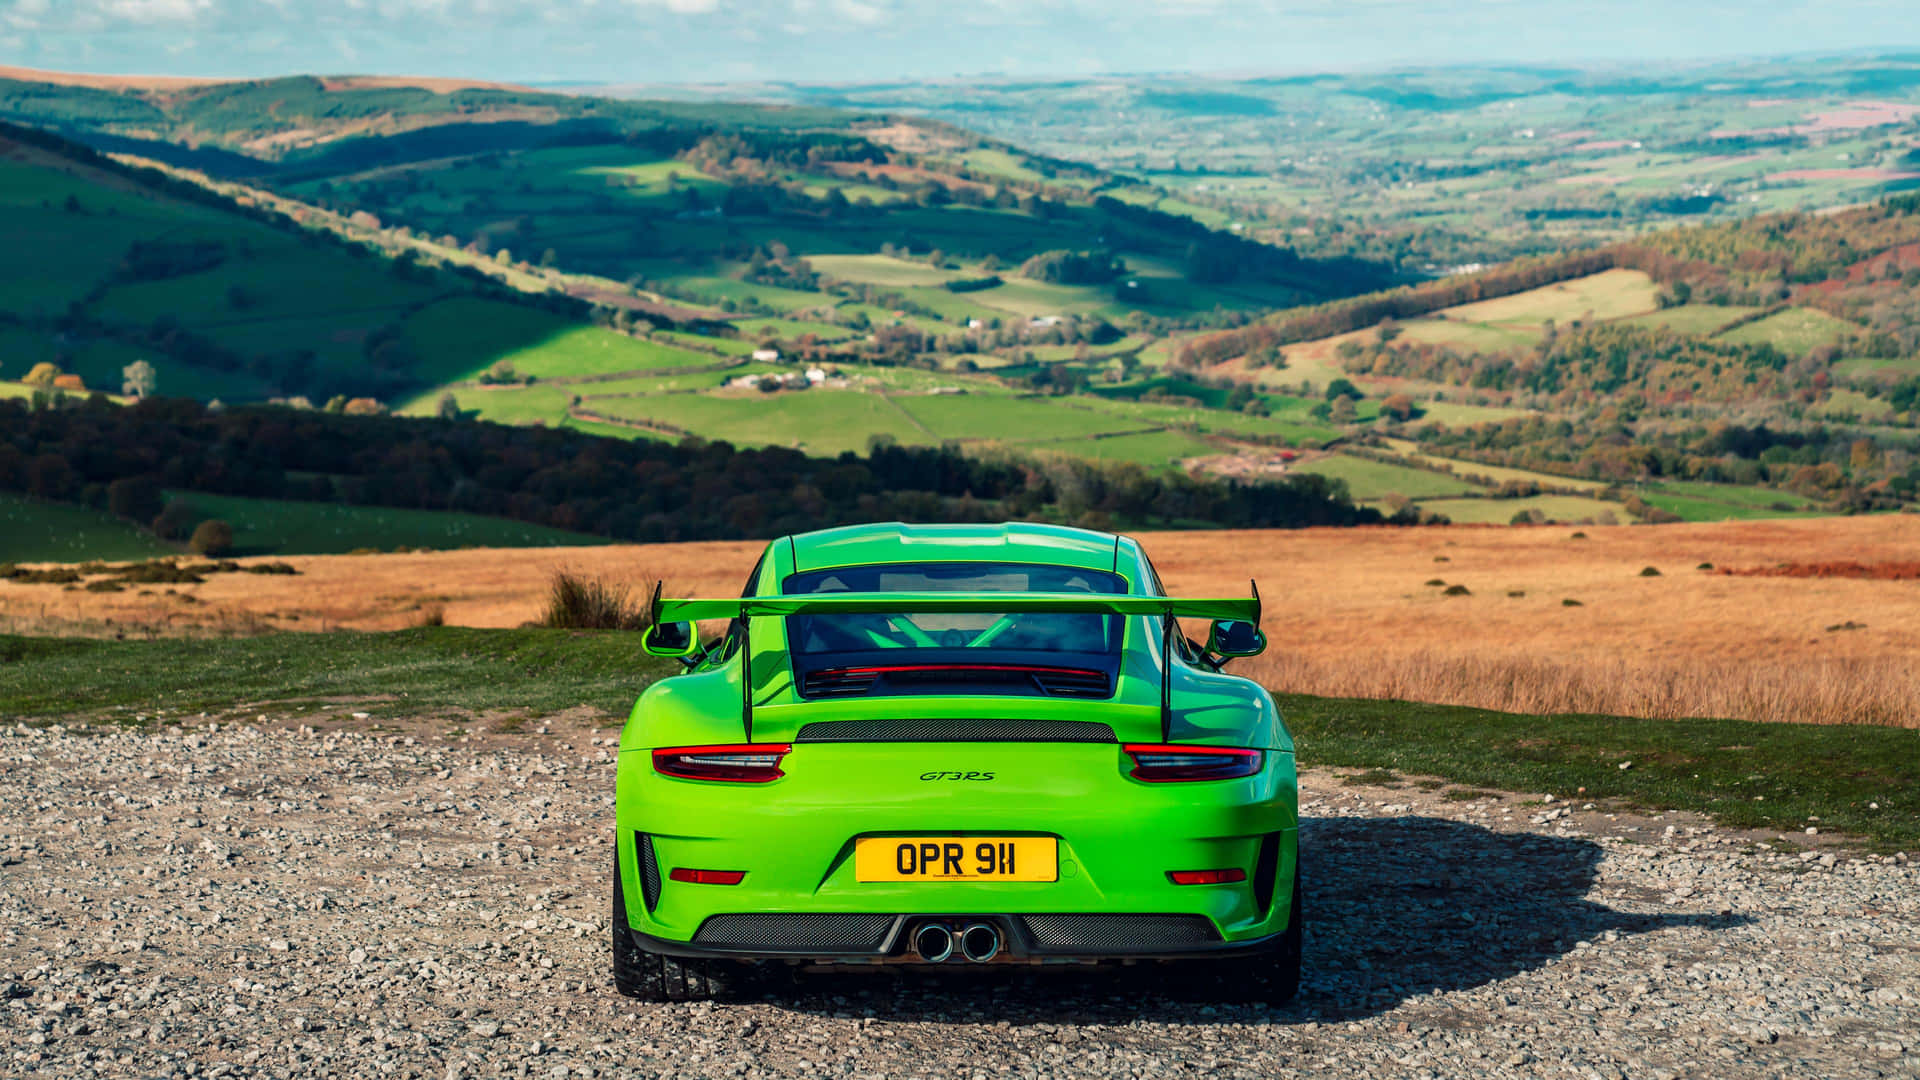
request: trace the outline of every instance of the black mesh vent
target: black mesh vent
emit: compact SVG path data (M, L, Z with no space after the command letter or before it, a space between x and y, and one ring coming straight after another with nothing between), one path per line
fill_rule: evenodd
M872 688L877 680L877 675L873 673L842 670L822 670L805 673L801 690L803 694L809 696L849 696L862 694Z
M1270 912L1274 896L1277 874L1277 863L1280 840L1280 833L1269 833L1262 838L1253 881L1255 903L1263 918Z
M1217 941L1219 937L1210 920L1203 916L1185 915L1029 915L1021 917L1038 951L1114 953L1150 953Z
M1101 723L1081 721L991 719L925 719L921 720L869 720L812 722L802 726L795 737L795 742L905 742L1114 743L1116 739L1110 726Z
M694 942L702 945L747 947L783 951L817 949L828 952L866 951L879 952L896 918L891 915L853 914L722 914L709 917L694 935Z
M1105 671L1062 669L1055 671L1034 674L1032 679L1050 696L1087 698L1105 698L1111 695L1110 679Z
M660 896L661 881L656 856L650 835L643 833L636 833L636 847L645 907L650 912L656 908Z

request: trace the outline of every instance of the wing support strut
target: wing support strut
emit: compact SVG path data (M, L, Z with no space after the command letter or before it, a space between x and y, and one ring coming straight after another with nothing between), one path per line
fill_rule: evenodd
M750 618L743 614L740 620L740 628L742 664L742 719L744 731L744 741L750 744L753 740L753 680L752 653L750 631Z
M1173 715L1171 700L1171 685L1174 656L1172 650L1173 640L1178 620L1170 613L1163 618L1162 653L1162 676L1160 690L1161 744L1171 743Z

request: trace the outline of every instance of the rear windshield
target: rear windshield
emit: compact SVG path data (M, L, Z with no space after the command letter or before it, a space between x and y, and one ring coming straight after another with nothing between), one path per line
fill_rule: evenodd
M1118 616L1066 613L901 613L810 615L788 617L789 648L798 655L906 650L963 650L955 658L1003 656L1009 653L1114 654L1120 647L1121 620ZM787 595L888 592L1043 593L1123 594L1127 583L1114 573L1053 566L1005 563L928 563L865 566L799 573L786 577L783 588Z

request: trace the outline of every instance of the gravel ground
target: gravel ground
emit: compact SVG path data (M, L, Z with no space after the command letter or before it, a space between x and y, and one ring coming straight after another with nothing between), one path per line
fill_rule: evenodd
M1180 1076L1909 1077L1920 1075L1920 871L1904 857L1856 856L1817 837L1754 837L1674 816L1635 818L1529 796L1354 785L1323 773L1304 781L1309 971L1300 1001L1283 1009L1168 999L1151 970L1083 974L1000 972L969 978L880 975L807 976L783 1002L650 1007L615 997L607 976L606 920L613 740L585 725L514 734L367 734L266 719L136 733L109 728L10 728L0 734L0 1076L830 1076L873 1077Z

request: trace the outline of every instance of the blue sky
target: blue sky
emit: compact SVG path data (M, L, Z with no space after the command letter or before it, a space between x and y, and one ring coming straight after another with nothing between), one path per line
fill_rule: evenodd
M91 72L239 76L301 72L454 75L509 81L714 82L767 80L864 81L999 73L1035 75L1162 71L1277 72L1480 63L1662 60L1920 45L1914 0L1675 2L1668 0L1308 0L509 0L0 0L0 63Z

